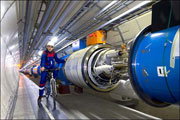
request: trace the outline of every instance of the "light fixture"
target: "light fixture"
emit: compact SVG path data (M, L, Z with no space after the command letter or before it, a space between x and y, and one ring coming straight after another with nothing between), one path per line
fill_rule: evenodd
M56 44L54 45L57 46L58 45L67 39L67 37L66 37L61 40Z
M107 25L115 21L116 20L117 20L129 14L142 7L152 2L149 0L145 0L147 1L144 1L140 3L134 7L128 10L116 17L112 19L100 26L95 29L95 30L89 32L91 33L102 28Z
M35 56L34 55L33 60L36 60L38 58Z
M68 42L66 45L56 51L57 52L58 52L67 47L75 42L76 42L80 39L76 39L78 40Z
M59 38L55 36L51 38L51 41L55 43L56 43L58 39Z
M43 52L42 50L38 52L38 55L41 56Z

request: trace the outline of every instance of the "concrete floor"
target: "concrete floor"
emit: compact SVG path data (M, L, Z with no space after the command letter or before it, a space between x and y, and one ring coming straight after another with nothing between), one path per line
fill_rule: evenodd
M175 105L173 105L163 108L157 108L150 106L145 103L141 101L139 101L139 103L134 109L138 110L145 113L158 117L164 119L170 119L172 120L177 119L179 120L180 118L180 110L179 106Z
M180 107L177 105L171 105L167 107L161 108L159 108L153 107L147 104L140 100L136 100L131 102L138 103L135 105L131 105L127 104L127 105L128 106L134 109L145 113L150 115L158 117L164 119L177 119L179 120L180 118ZM85 92L92 95L106 99L113 102L121 104L126 105L126 104L126 103L116 100L112 99L110 95L109 94L97 92L93 90L87 89L83 91Z
M71 93L73 94L65 95L58 95L58 100L62 106L67 106L67 108L72 108L72 111L67 111L64 108L64 111L66 111L66 115L69 117L67 118L73 118L73 115L74 114L70 113L78 107L83 107L82 110L83 111L77 111L73 113L83 113L84 117L84 118L89 117L96 118L94 114L95 112L91 113L88 113L89 109L91 109L91 106L100 106L97 104L93 105L89 100L90 99L95 99L93 98L102 99L109 102L114 103L118 106L121 104L123 104L122 102L114 100L107 94L101 93L91 90L84 90L84 94L77 94L73 92ZM138 101L138 103L136 106L132 106L133 109L137 110L142 112L159 118L166 119L180 119L179 106L174 105L168 106L170 107L160 108L156 108L148 105L142 101ZM32 81L38 85L40 77L38 78L36 78L28 76ZM99 116L102 114L97 112L102 110L98 109L100 107L98 107L96 112L100 115ZM118 117L117 116L113 114L118 114L116 113L112 113L112 115L110 118L114 116ZM83 102L83 104L82 103L78 103L78 99L80 101L82 100ZM90 105L90 108L84 107L86 105L87 103L89 107ZM91 96L90 95L95 97L90 98L87 96ZM71 104L73 100L76 104ZM106 107L108 108L105 108L101 106L104 109L110 108ZM78 105L82 105L82 106L76 106ZM118 110L118 108L114 108L117 110ZM75 117L76 115L76 114L74 115ZM104 104L106 104L105 102ZM103 114L104 116L104 113ZM84 104L84 106L83 105Z
M39 94L39 87L33 82L25 76L21 74L19 84L18 95L16 103L14 112L13 119L49 119L68 119L64 112L60 109L61 107L61 105L57 103L57 107L54 111L53 106L53 102L51 97L49 98L48 103L44 98L40 104L37 103L37 99ZM53 116L52 118L50 117Z
M158 119L158 118L135 110L116 103L88 94L85 93L79 94L73 92L70 94L59 94L57 97L56 105L56 109L54 109L53 102L52 98L50 96L48 101L46 98L41 99L43 100L38 105L37 100L38 96L39 88L34 82L22 74L21 75L19 85L18 95L16 103L14 112L13 119Z
M58 95L58 101L63 107L62 109L70 119L111 119L157 119L157 118L150 116L146 114L142 113L121 105L114 103L98 97L91 95L83 93L85 94L83 94L71 93L73 94L65 95Z

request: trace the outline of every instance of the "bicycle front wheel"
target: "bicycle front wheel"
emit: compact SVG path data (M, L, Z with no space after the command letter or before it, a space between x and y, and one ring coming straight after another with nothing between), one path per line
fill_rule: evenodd
M51 83L52 89L52 96L53 98L54 108L56 108L56 83L53 79Z

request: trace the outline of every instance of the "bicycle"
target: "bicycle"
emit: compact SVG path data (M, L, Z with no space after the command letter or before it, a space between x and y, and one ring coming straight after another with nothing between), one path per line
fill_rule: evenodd
M47 101L51 93L53 99L54 107L55 109L56 107L56 98L57 94L56 81L53 77L53 71L55 70L59 70L59 68L55 68L57 69L47 69L43 70L48 72L47 75L47 80L50 80L47 82L50 82L50 91L49 89L49 84L47 88L47 83L46 85L45 90L45 94Z

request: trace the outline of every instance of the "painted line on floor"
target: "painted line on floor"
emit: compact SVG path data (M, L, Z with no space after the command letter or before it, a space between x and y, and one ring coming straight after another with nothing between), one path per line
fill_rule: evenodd
M142 112L136 110L122 105L117 105L123 108L127 109L136 113L143 115L150 118L147 119L152 119L161 120L161 118L156 117Z
M41 103L43 107L47 113L51 120L55 120L55 119L52 114L51 114L47 108L44 104L45 103Z

